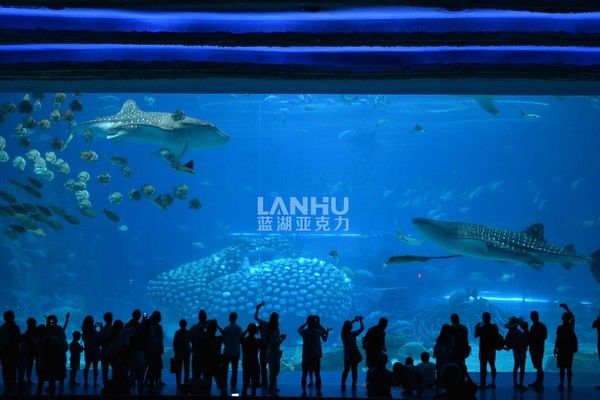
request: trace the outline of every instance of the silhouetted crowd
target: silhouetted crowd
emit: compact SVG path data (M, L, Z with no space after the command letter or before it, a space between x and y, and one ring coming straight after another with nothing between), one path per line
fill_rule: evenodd
M164 338L160 312L155 311L149 316L139 310L133 310L130 321L113 320L113 314L108 312L103 315L103 322L95 322L92 316L85 316L80 330L73 331L70 343L65 333L70 317L69 313L61 326L56 315L47 316L44 324L38 324L34 317L26 320L26 329L22 334L12 311L4 311L4 323L0 328L0 352L5 392L28 391L33 384L32 373L35 367L37 379L36 393L41 394L47 382L46 392L55 393L58 385L61 391L67 378L67 360L70 368L68 384L72 386L80 385L76 377L84 354L83 385L89 386L89 370L92 369L92 384L96 388L101 373L103 395L158 393L164 385L162 379L164 347ZM417 366L411 357L392 365L392 370L387 369L386 331L389 320L382 318L362 336L361 346L364 351L367 370L366 385L368 397L391 398L391 387L400 386L407 395L433 389L438 399L472 399L477 391L495 387L496 379L495 359L497 350L511 350L514 358L513 378L515 390L528 390L523 381L527 351L537 372L535 381L528 385L538 392L544 388L543 360L547 329L540 321L538 311L532 311L531 326L521 318L511 317L505 326L508 330L506 337L502 335L488 312L483 313L481 322L475 326L474 337L479 339L480 383L475 385L468 373L465 361L471 352L468 329L461 322L458 314L451 314L449 323L442 326L434 347L435 364L430 361L430 354L424 351ZM287 336L279 331L279 313L273 312L266 321L259 316L264 302L255 306L254 321L243 330L237 323L238 315L233 311L229 316L229 323L223 328L203 310L199 310L197 322L189 328L186 320L182 319L173 338L173 356L169 361L169 371L175 374L178 394L210 395L214 380L220 395L228 393L228 373L230 393L237 393L238 366L241 358L242 374L241 396L255 396L259 387L274 397L279 391L277 383L283 353L281 346ZM302 340L301 382L302 396L306 395L307 387L315 387L317 397L321 395L321 373L322 343L328 340L331 329L322 326L319 316L309 315L297 331ZM562 324L557 327L554 353L560 373L559 389L565 389L565 375L568 389L572 387L573 356L578 349L574 315L565 303L560 305L564 310ZM341 391L345 391L349 373L353 394L357 388L358 365L364 360L357 341L365 328L362 316L344 322L341 331L343 350L343 371L341 377ZM600 346L600 315L591 328L598 329ZM491 383L487 384L487 369L490 365Z

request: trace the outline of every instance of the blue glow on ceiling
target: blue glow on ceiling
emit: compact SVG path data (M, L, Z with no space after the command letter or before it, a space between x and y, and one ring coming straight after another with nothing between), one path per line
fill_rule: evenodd
M56 10L40 8L25 8L1 7L0 12L0 27L4 29L21 30L43 29L52 31L59 30L94 31L204 33L218 32L241 33L265 33L288 32L313 33L391 33L424 32L436 33L464 31L469 32L534 32L538 31L581 33L600 33L600 12L559 14L519 11L471 10L453 12L439 9L430 9L395 7L308 12L174 12L129 11L104 9L66 9Z
M178 61L228 63L245 63L271 65L304 65L313 67L352 68L363 70L375 69L394 70L403 67L431 64L459 64L482 63L505 64L558 64L587 66L600 64L600 48L549 46L464 46L460 47L446 46L410 47L399 46L387 47L279 47L259 46L237 47L165 45L75 44L29 44L25 45L0 45L0 63L9 64L48 62L100 62L109 61L174 62Z

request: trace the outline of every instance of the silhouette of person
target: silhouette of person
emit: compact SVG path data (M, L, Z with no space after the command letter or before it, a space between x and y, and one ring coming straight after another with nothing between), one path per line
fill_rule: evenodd
M34 347L36 354L36 360L35 365L37 380L38 380L37 385L36 393L40 395L43 385L44 381L48 380L46 371L48 362L48 353L46 343L46 325L40 323L36 328L34 334Z
M529 351L533 366L536 370L536 380L528 385L530 387L535 391L542 391L544 379L543 362L545 347L545 342L548 335L546 326L539 321L539 313L536 311L532 311L530 315L532 323L530 328L528 337Z
M491 323L491 314L485 311L482 315L482 322L480 322L475 326L474 337L479 339L480 385L481 389L487 387L494 388L497 374L495 362L496 358L496 353L499 330L496 324ZM491 378L491 384L486 387L487 372L487 365L490 364Z
M256 307L255 318L259 324L259 331L264 332L265 352L265 359L268 371L268 395L276 395L279 391L277 384L277 380L280 370L280 365L282 354L281 345L287 336L280 333L279 322L279 314L276 312L272 312L267 322L259 318L258 315L260 308L264 306L266 302L262 302Z
M388 355L384 352L380 351L374 356L373 367L368 368L366 381L367 385L367 396L370 398L392 398L391 389L394 383L394 378L393 373L386 368L386 365L388 361Z
M469 345L468 330L464 325L460 323L459 314L453 313L450 318L451 322L452 338L452 357L454 362L462 368L461 376L464 376L467 381L471 384L473 383L467 369L466 362L466 358L471 354L471 346Z
M159 346L158 339L153 327L152 322L144 312L142 320L137 330L141 332L142 347L144 364L142 376L142 383L144 387L148 387L152 393L158 388L156 385L156 362Z
M5 392L10 393L16 389L17 381L17 370L20 353L19 353L21 338L21 334L20 329L15 322L15 315L13 311L9 310L3 313L4 324L0 326L0 359L2 367L2 375Z
M429 389L433 388L435 383L435 378L436 368L435 364L430 362L430 354L427 352L422 352L420 355L421 362L416 366L420 373L421 374L424 388Z
M156 342L153 348L150 349L150 358L146 361L148 365L147 380L152 388L157 389L164 385L162 381L162 373L163 365L162 356L164 353L164 332L161 323L162 317L160 311L153 311L148 319L150 323L150 328L155 338Z
M313 381L314 373L311 369L308 374L308 387L311 388L313 387ZM322 329L326 329L322 327L320 323L320 317L317 315L312 316L315 318L316 324L318 326Z
M600 311L599 309L598 317L593 321L592 325L592 329L596 329L597 333L597 349L599 358L600 360Z
M131 319L125 324L125 328L134 328L138 326L142 317L142 311L138 309L135 309L132 313Z
M341 379L341 390L344 391L346 387L346 382L348 374L351 370L352 376L352 383L351 388L353 392L356 391L358 369L358 365L363 359L357 344L357 338L364 330L363 316L356 316L352 321L348 320L344 322L341 332L341 337L343 346L344 362L344 366ZM359 322L359 328L355 330L352 330L354 322Z
M122 360L129 368L130 382L129 386L133 389L134 393L140 396L143 395L144 383L144 376L146 369L145 350L146 344L151 333L150 329L150 325L146 319L141 323L135 322L123 330L124 331L130 328L131 332L123 332L125 337L129 342L127 347L123 347Z
M49 382L49 393L54 394L56 390L56 382L58 381L62 387L66 374L66 353L68 350L68 344L63 327L59 326L57 317L53 315L48 316L45 330L45 334L44 350L46 359L44 371L44 376ZM38 382L38 391L41 392L40 382L43 386L43 381ZM68 325L68 317L65 324Z
M223 363L221 350L223 342L223 330L218 325L217 320L211 319L213 320L208 320L206 328L206 340L205 359L206 373L205 378L208 389L209 396L212 384L212 379L215 378L217 388L224 394L225 385L223 382ZM221 336L216 335L217 331L221 332Z
M130 386L130 382L129 368L132 358L129 343L122 342L125 336L121 334L124 329L124 322L118 319L113 322L110 335L108 349L110 364L112 371L111 378L102 390L102 395L131 395Z
M237 377L240 354L240 338L242 331L241 327L237 324L238 314L232 311L229 315L229 323L223 330L223 338L224 342L223 359L224 378L226 384L229 367L231 363L231 381L230 379L231 392L234 393L237 389Z
M95 323L92 316L88 315L84 319L81 327L82 337L84 345L84 359L85 363L83 372L84 380L84 386L86 387L89 385L88 380L89 370L91 365L93 372L93 384L96 388L98 377L98 365L100 357L100 337L97 329L100 327L101 323Z
M112 330L113 318L113 314L110 312L105 312L103 316L104 323L100 330L99 334L100 352L100 361L101 365L102 377L103 386L106 386L109 380L110 352L110 342Z
M574 353L578 351L578 340L575 331L575 316L564 302L559 305L566 311L561 316L562 324L556 329L556 335L554 351L554 355L557 359L557 366L559 369L560 382L558 386L560 390L564 389L564 384L565 370L567 375L568 389L572 390L572 366Z
M26 371L25 376L27 385L31 387L32 383L31 379L34 363L36 358L36 354L34 344L35 333L37 322L33 317L29 317L26 322L27 327L25 332L22 335L22 339L24 347L26 359Z
M257 305L255 309L254 318L257 323L260 336L260 345L259 354L260 372L261 384L264 388L268 388L268 381L269 383L267 368L266 352L267 348L268 324L267 322L259 318L260 309L265 305L264 301Z
M471 380L465 373L465 368L453 362L449 362L443 366L443 367L438 378L440 389L444 389L444 393L434 395L434 399L463 400L475 400L476 385Z
M69 384L73 386L80 385L76 380L77 371L80 369L81 355L85 348L80 344L80 342L82 335L80 331L74 331L72 334L72 340L69 345L70 359L69 357L70 365L70 375Z
M243 377L242 396L246 396L248 388L250 387L252 396L256 396L256 390L260 383L260 368L258 356L261 344L257 338L258 328L254 323L250 323L240 337L242 352L242 361Z
M363 339L363 347L366 353L366 364L368 368L376 367L376 363L381 360L379 353L386 353L385 336L385 331L388 325L388 319L384 317L379 319L378 324L368 329Z
M434 346L434 352L433 354L436 359L436 386L435 384L436 393L438 393L442 385L440 381L441 373L445 365L453 362L453 346L452 348L453 335L452 329L449 324L444 324L441 329Z
M468 329L464 325L460 323L460 319L458 314L453 313L450 318L451 322L451 326L453 338L453 349L452 347L454 361L459 365L465 364L465 359L469 356L471 348L469 344L468 337Z
M197 385L205 372L204 353L206 346L206 327L208 319L206 311L201 309L198 314L198 322L190 328L190 341L192 349L192 378Z
M181 391L182 385L181 375L183 369L184 377L183 383L187 384L189 382L190 370L190 355L191 351L190 344L190 333L187 329L187 322L184 318L179 321L180 329L175 332L173 340L173 346L175 367L175 371L177 388Z
M392 387L393 386L401 387L403 384L405 376L405 365L398 361L397 361L392 364L393 383Z
M597 349L599 358L600 360L600 311L599 309L598 317L593 321L592 325L592 329L596 329L597 333ZM595 386L595 390L600 390L600 386Z
M317 391L317 396L321 396L321 386L322 384L320 372L320 362L322 355L322 351L321 340L326 341L330 330L322 328L316 316L311 315L307 317L306 322L299 326L297 330L303 341L302 354L302 370L301 385L303 395L306 395L306 391L307 377L309 372L313 372L315 376L315 383Z
M510 317L505 326L508 330L505 339L505 348L508 350L512 350L514 363L513 366L513 387L522 391L527 390L527 387L523 385L524 380L525 366L528 343L528 323L521 318Z
M414 364L414 359L411 357L407 357L405 360L404 370L402 382L402 386L404 387L404 391L401 393L405 396L411 396L414 390L419 395L424 391L423 378L418 368Z
M119 331L115 338L113 334L114 341L113 345L115 352L122 348L130 346L130 339L135 333L137 326L127 326L127 323L123 323L122 327ZM114 330L114 323L113 328Z

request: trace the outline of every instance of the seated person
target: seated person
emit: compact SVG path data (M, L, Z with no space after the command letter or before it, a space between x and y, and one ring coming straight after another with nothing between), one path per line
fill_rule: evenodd
M367 374L367 396L370 398L392 398L391 389L394 380L392 372L387 369L386 366L388 360L388 356L384 353L379 353L375 361L374 367L368 369Z
M412 357L407 357L405 361L404 372L404 378L402 384L405 390L402 394L411 396L414 390L419 394L423 392L424 388L423 382L423 378L418 368L414 366L414 361Z
M402 363L397 361L392 366L393 382L393 386L395 387L401 387L404 379L405 366Z
M426 389L431 389L434 387L435 379L435 373L436 367L434 363L430 362L430 354L427 352L422 352L420 356L421 362L417 366L417 368L420 372L423 380L423 384Z
M467 378L463 368L457 364L453 363L448 363L442 368L439 379L441 388L445 391L434 396L434 399L447 399L474 400L476 399L475 394L477 389L476 385Z

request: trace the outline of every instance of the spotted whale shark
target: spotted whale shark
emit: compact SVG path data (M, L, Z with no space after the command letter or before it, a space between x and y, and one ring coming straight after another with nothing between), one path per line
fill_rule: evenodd
M484 259L488 259L503 262L517 262L526 264L535 269L541 269L544 264L557 263L568 269L577 264L588 264L595 279L600 283L600 248L589 256L577 253L573 245L561 246L550 244L544 239L544 225L539 223L534 224L521 231L512 231L478 224L449 221L442 221L423 218L414 218L412 222L415 228L425 237L450 252Z
M103 134L109 140L158 144L162 148L167 149L180 158L188 150L201 149L223 145L229 141L229 137L212 123L191 117L174 118L173 114L165 112L150 112L142 111L133 100L128 99L117 114L97 118L73 126L71 131L75 134L81 134L88 130L95 134Z

